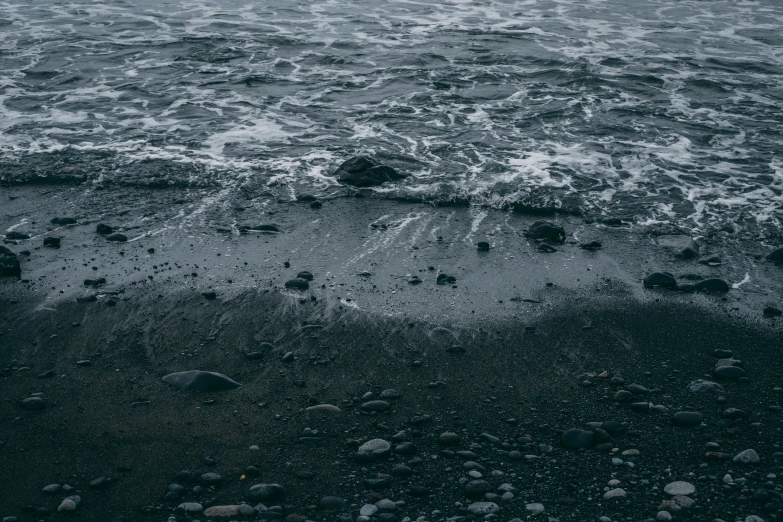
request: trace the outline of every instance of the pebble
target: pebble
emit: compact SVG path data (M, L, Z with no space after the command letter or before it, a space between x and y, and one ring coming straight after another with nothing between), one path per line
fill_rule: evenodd
M616 488L606 492L602 497L607 500L619 498L626 496L626 491L621 488Z
M58 512L74 512L77 508L77 503L70 499L64 499L61 503L58 508Z
M664 491L668 494L673 495L689 495L694 493L696 489L694 485L690 483L682 481L675 481L668 484L664 487Z
M445 432L440 434L438 440L439 444L447 446L459 444L461 439L459 435L455 433L451 432Z
M329 404L319 404L321 405L311 406L306 408L305 411L324 411L334 413L339 413L342 411L339 407Z
M246 498L252 502L272 502L277 501L285 497L287 491L280 485L275 483L263 484L256 484L250 488Z
M490 502L474 502L468 506L468 513L469 513L475 516L484 516L490 514L496 513L501 509L496 503Z
M719 366L714 369L713 372L715 376L721 378L731 380L736 380L746 375L745 371L743 368L736 366Z
M736 455L732 460L734 462L746 464L755 464L761 462L759 457L755 450L751 449L747 449Z
M222 505L220 506L212 506L205 509L203 513L205 517L224 518L228 518L240 515L239 514L239 510L237 505Z
M378 512L378 508L376 505L372 504L364 504L360 510L360 515L362 516L369 517L373 515L377 512Z
M318 508L324 510L333 510L342 509L346 507L347 505L346 501L338 497L332 496L325 496L320 499L318 504Z
M698 412L684 411L686 412L678 412L674 414L672 418L672 422L675 426L688 427L693 427L698 426L702 423L703 419L703 415Z
M178 508L186 513L201 513L204 509L202 504L194 502L187 502L179 505Z
M724 388L718 383L711 381L703 380L699 379L691 382L688 386L687 390L692 393L724 393Z
M381 412L389 410L391 408L389 403L385 401L379 400L372 401L368 401L361 405L361 409L365 411L374 412Z
M528 503L530 504L526 504L525 509L533 515L537 515L545 512L545 508L543 504L539 503Z
M46 408L47 403L43 398L39 397L30 397L22 400L21 405L24 409L29 410L42 410Z
M656 521L661 522L668 522L672 520L672 515L667 511L662 510L657 513L656 517Z
M673 275L668 273L662 272L656 272L649 275L644 278L643 283L645 287L654 287L658 286L666 288L676 288L677 284L676 280Z
M233 389L240 387L241 385L232 379L221 373L203 371L199 370L189 370L191 371L178 372L166 375L161 379L165 382L183 391L213 391Z
M583 449L591 447L595 441L595 436L593 432L579 429L572 429L563 433L561 437L561 443L564 447L572 449Z

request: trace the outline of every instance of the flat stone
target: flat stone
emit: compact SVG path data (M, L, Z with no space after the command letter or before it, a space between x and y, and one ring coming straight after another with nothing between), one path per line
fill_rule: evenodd
M74 512L77 508L77 503L72 500L68 499L64 499L61 503L58 508L58 512Z
M533 515L535 515L540 514L545 512L545 508L543 504L539 503L530 503L525 505L525 509Z
M212 506L205 509L203 513L205 517L224 518L228 518L236 516L239 516L239 510L237 505L223 505L221 506Z
M621 488L616 488L611 490L604 493L603 497L605 500L616 499L626 496L626 491Z
M373 439L368 441L361 445L358 449L359 452L363 452L372 453L378 455L383 455L388 454L391 450L391 445L388 441L381 439Z
M325 496L320 499L318 504L318 508L324 510L331 510L344 509L347 505L346 501L338 497L332 496Z
M365 411L376 412L380 412L389 410L391 408L388 402L380 400L374 400L372 401L368 401L361 405L361 409Z
M693 494L696 490L695 486L690 483L682 481L675 481L668 484L664 487L664 491L668 494L673 495L689 495Z
M186 513L200 513L204 510L202 504L194 502L187 502L179 505L178 508Z
M697 412L676 412L672 417L672 422L675 426L688 427L692 427L699 426L702 422L704 417L701 413Z
M163 381L174 386L179 389L185 391L213 391L233 389L240 387L241 385L225 375L220 373L195 370L179 372L167 375L162 378Z
M42 410L46 408L47 404L46 400L40 397L30 397L22 400L21 405L24 409L29 410Z
M286 490L281 485L273 483L267 484L263 483L261 484L256 484L251 487L247 495L248 500L252 502L274 502L280 500L286 496Z
M339 413L342 411L339 407L329 404L322 404L314 406L308 407L304 410L309 411L322 411L334 413Z
M717 377L729 380L736 380L747 375L744 369L740 367L736 366L720 366L713 369L713 374Z
M475 516L484 516L490 514L496 513L501 509L496 503L490 502L474 502L468 506L468 513L469 513Z

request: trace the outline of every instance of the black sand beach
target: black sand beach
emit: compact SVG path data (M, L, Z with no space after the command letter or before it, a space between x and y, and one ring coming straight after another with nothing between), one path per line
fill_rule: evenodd
M303 200L260 205L248 194L219 207L206 205L199 190L87 190L83 187L24 186L3 189L0 217L5 227L31 237L4 242L21 260L21 278L0 278L0 516L28 520L74 518L80 520L364 520L444 519L599 520L777 520L781 515L783 365L780 320L763 309L781 306L780 268L764 258L775 246L725 231L699 238L701 260L719 256L711 265L679 258L658 243L663 229L581 216L536 216L478 208L431 206L365 198L324 198L320 209ZM181 391L161 380L165 375L190 370L220 372L243 386L223 391ZM728 292L703 292L644 287L642 280L653 272L671 272L681 285L718 277L728 283ZM547 254L525 232L542 219L564 227L567 239ZM313 275L305 290L285 286L303 270ZM100 222L128 239L113 242L95 231ZM373 439L385 439L374 455L358 448ZM46 237L60 237L59 249L42 246ZM75 225L51 224L57 218L74 217ZM79 495L72 509L63 498Z

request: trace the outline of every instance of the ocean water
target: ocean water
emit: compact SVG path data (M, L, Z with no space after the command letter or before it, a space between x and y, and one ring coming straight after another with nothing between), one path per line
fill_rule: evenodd
M729 224L780 228L783 179L783 4L777 0L483 0L279 0L129 1L93 2L0 0L0 178L4 183L81 182L110 185L207 187L219 196L235 190L255 190L286 198L305 192L336 194L346 191L331 175L338 163L362 152L411 175L406 181L376 189L380 196L461 202L503 208L513 203L627 218L634 223L670 222L699 232Z

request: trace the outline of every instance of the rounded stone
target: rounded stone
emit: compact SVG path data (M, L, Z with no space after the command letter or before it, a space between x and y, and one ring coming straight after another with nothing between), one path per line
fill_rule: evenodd
M689 495L693 494L696 490L695 486L690 483L682 481L675 481L668 484L664 487L664 491L668 494L673 495Z
M621 498L626 496L626 491L621 488L616 488L606 492L602 497L606 500Z
M499 511L500 507L496 503L490 502L474 502L468 506L468 513L469 513L475 516L483 516L495 513Z
M693 427L698 426L702 423L703 419L703 415L698 412L678 412L673 415L672 419L672 423L676 426L687 427Z

